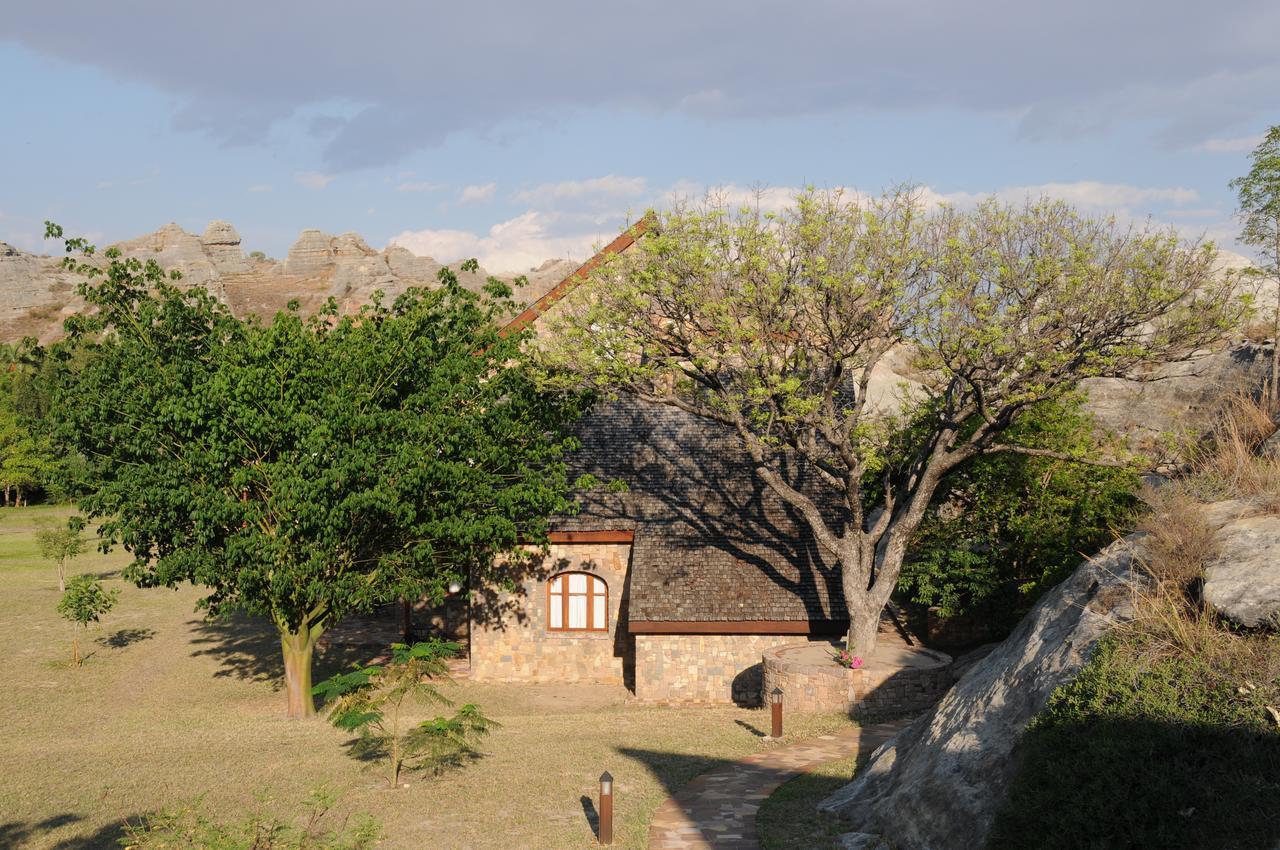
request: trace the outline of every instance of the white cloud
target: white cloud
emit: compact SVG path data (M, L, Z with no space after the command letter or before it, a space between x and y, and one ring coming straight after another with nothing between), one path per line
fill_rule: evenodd
M325 174L319 172L310 171L306 172L300 172L295 174L295 181L300 185L306 188L316 190L323 190L334 179L334 175Z
M610 174L602 177L581 180L542 184L533 188L519 192L513 197L516 202L534 204L570 200L576 201L610 199L641 196L647 191L647 180L642 177L629 177Z
M459 196L459 201L463 204L485 202L493 199L496 189L496 183L491 182L483 185L468 185L461 192Z
M397 191L402 192L434 192L444 188L444 184L427 181L421 181L417 182L406 182L400 183L397 187Z
M939 193L928 187L923 188L926 203L947 203L959 206L970 206L993 194L999 199L1008 203L1015 203L1028 199L1049 197L1065 201L1087 212L1112 212L1123 214L1135 207L1144 207L1187 204L1199 200L1199 194L1194 190L1182 187L1137 187L1132 185L1094 181L1075 181L1004 187L989 193L957 192Z
M419 255L429 256L441 262L449 262L472 257L476 257L487 270L494 272L524 272L536 267L549 258L585 259L593 252L594 246L613 238L615 232L554 234L556 219L545 213L531 211L495 225L482 235L469 231L451 229L406 231L389 240L389 244L400 245Z
M1196 146L1194 150L1201 152L1214 153L1235 153L1250 152L1262 142L1264 137L1259 135L1231 138L1211 138Z

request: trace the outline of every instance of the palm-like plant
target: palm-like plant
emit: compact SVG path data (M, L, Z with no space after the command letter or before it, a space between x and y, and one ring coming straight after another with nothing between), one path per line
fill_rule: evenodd
M473 704L462 705L450 716L438 716L405 729L405 712L414 704L453 706L432 681L448 677L447 659L459 654L460 645L433 639L410 645L394 643L388 663L360 668L334 676L316 686L312 693L332 705L328 717L337 728L360 733L354 749L358 756L387 760L389 787L398 787L401 773L406 769L428 770L436 774L478 755L473 744L496 725Z

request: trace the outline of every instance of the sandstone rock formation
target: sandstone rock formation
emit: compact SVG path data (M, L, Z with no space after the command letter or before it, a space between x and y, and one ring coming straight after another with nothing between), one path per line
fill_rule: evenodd
M1136 450L1164 449L1169 435L1200 436L1208 431L1218 416L1223 399L1232 392L1251 391L1261 386L1270 368L1271 348L1269 344L1242 342L1221 351L1202 353L1187 360L1164 365L1153 370L1141 379L1099 378L1083 380L1082 387L1087 395L1086 407L1100 427L1124 437Z
M354 311L371 300L375 291L382 290L389 301L411 287L436 287L442 264L394 245L377 252L355 232L333 236L317 230L304 230L283 261L246 258L238 231L227 221L213 221L199 237L171 222L153 233L116 244L125 256L156 260L163 268L182 272L182 285L202 285L228 304L237 315L271 316L296 299L304 311L316 310L328 297L334 297L343 311ZM59 336L64 317L84 306L74 293L79 278L62 270L59 257L36 257L0 242L0 341L14 341L30 335L46 342ZM577 268L577 263L553 259L529 273L527 284L516 284L510 275L518 302L533 301ZM482 270L473 273L459 272L461 285L478 291L489 275Z
M1113 625L1130 617L1132 585L1139 578L1132 566L1139 542L1133 537L1113 544L1040 601L1005 642L971 668L931 711L927 712L876 751L855 780L822 802L819 810L840 815L866 837L851 838L846 846L871 847L870 835L884 835L897 850L964 850L982 845L1014 771L1012 753L1019 735L1057 686L1072 679L1084 665L1093 646Z
M1255 628L1267 626L1280 627L1280 516L1258 516L1238 519L1228 522L1217 533L1218 553L1206 570L1203 598L1222 616L1241 626Z

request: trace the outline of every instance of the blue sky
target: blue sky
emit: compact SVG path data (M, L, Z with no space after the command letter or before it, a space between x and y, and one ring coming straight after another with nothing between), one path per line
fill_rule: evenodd
M172 220L197 233L213 218L232 221L248 249L282 256L302 228L360 232L376 248L394 240L444 261L475 254L493 270L521 270L549 257L583 258L644 208L718 187L731 195L770 186L769 203L804 184L874 191L898 182L918 182L932 196L964 204L985 193L1061 195L1091 212L1155 220L1229 243L1235 231L1228 180L1247 169L1247 154L1266 127L1280 119L1280 5L1273 2L1014 2L1010 0L838 0L607 4L552 0L540 3L296 2L195 4L138 0L67 0L54 16L37 4L5 11L0 37L0 79L7 81L0 144L0 240L37 251L46 217L102 242L137 236Z

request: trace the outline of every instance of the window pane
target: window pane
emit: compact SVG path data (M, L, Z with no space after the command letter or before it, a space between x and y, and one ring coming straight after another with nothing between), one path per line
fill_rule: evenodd
M571 595L569 598L569 628L574 629L583 629L587 628L587 600L586 596L575 596Z
M562 590L562 576L556 576L551 580L550 591L553 594L559 594Z
M593 621L592 628L602 630L606 628L606 608L605 601L603 596L594 596L592 602L592 613Z
M553 629L563 629L563 610L562 601L563 597L559 595L554 595L551 600L549 615L550 619L549 626Z
M569 575L569 592L574 593L585 593L587 590L587 575L579 573Z
M592 593L599 595L604 594L606 590L605 582L600 578L592 575Z

